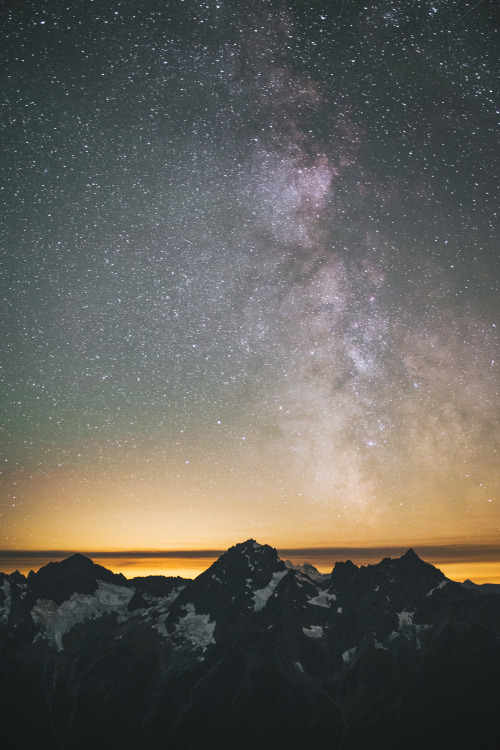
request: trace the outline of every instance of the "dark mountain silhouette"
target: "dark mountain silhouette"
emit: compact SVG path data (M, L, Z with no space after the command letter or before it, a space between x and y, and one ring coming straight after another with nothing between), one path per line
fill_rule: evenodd
M228 750L261 747L276 750L422 750L465 749L499 750L497 719L500 697L500 596L486 588L454 583L411 550L400 558L360 567L349 561L336 563L330 576L321 576L312 566L284 564L274 548L250 540L232 547L195 580L152 576L128 580L78 554L28 575L0 573L0 729L3 745L10 750L82 750L86 748L132 750Z
M125 584L127 579L121 574L115 574L103 567L95 564L90 558L80 554L75 554L60 562L52 562L43 567L37 572L30 571L27 579L30 590L39 599L49 599L59 604L71 597L72 593L89 594L94 594L98 587L97 580Z

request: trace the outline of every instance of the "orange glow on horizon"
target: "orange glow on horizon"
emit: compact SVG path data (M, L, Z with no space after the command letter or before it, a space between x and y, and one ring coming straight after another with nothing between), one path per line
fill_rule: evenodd
M128 579L138 576L160 575L167 576L177 576L193 579L208 569L218 557L217 553L202 555L198 552L190 556L188 554L180 556L170 555L166 557L124 555L119 553L102 556L97 553L88 555L96 563L116 573L121 573ZM479 560L449 560L444 557L420 555L423 559L438 568L450 579L461 582L468 579L478 584L487 583L500 584L500 554L495 558ZM289 550L279 552L281 559L289 559L295 564L310 562L322 573L330 573L336 561L350 559L359 566L379 563L382 555L370 555L363 551L350 550L350 554L342 556L325 555L323 550L310 550L306 556L299 550ZM0 554L0 571L7 573L17 570L25 575L31 570L37 570L52 561L59 561L72 554L71 552L47 556L34 553L12 556Z

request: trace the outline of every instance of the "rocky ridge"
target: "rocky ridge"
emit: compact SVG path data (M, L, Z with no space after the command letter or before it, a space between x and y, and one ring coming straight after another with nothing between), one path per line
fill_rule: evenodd
M297 566L281 560L274 548L250 540L232 547L195 580L154 576L128 580L80 555L47 565L36 573L0 575L0 724L9 749L71 750L83 747L132 749L229 748L271 747L292 750L310 747L349 750L405 748L497 748L496 714L500 693L500 598L497 593L455 583L411 550L399 558L359 567L349 561L336 563L329 577L320 574L310 565Z

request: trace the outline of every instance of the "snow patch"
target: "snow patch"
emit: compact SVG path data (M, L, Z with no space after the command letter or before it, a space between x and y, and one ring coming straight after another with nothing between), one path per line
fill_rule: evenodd
M308 637L313 638L323 638L323 627L318 625L312 625L308 628L303 627L302 629L304 634Z
M56 605L52 600L38 600L31 611L32 618L36 625L40 627L45 638L60 651L63 649L62 639L75 625L89 619L94 619L109 613L117 613L124 618L127 612L127 605L136 591L132 588L104 582L99 580L96 592L92 595L74 593L69 600L64 601L61 605Z
M399 621L399 631L403 632L407 631L413 627L413 617L416 611L408 611L404 610L397 614Z
M213 635L216 624L215 620L211 623L209 614L197 614L194 606L191 602L183 606L187 614L179 620L176 629L177 633L192 643L196 648L200 648L204 652L209 645L216 643Z
M353 660L356 654L356 647L346 650L342 655L343 661L346 663L351 663Z
M167 613L160 615L157 621L152 627L159 632L159 634L166 638L170 637L166 628L165 622L167 615ZM152 619L148 617L146 621L148 622Z
M328 608L330 607L330 601L336 601L337 599L336 594L330 594L325 591L321 591L317 596L309 599L308 604Z
M164 623L167 616L169 607L173 603L185 586L184 585L172 590L169 595L160 599L155 599L151 607L146 610L146 613L141 612L137 613L139 617L143 617L145 622L153 622L155 615L160 615L152 627L158 631L162 635L167 638L168 634Z
M173 603L185 586L184 585L174 589L173 589L169 595L158 600L156 602L152 607L147 610L145 622L152 622L155 615L160 615L152 627L165 637L168 637L168 633L166 629L165 622L168 612L169 607Z
M156 612L154 611L162 612L166 611L179 595L179 593L187 586L183 585L173 589L167 596L157 599L154 598L154 603L152 607L147 612Z
M282 578L289 572L286 569L285 571L273 573L271 580L267 586L261 589L255 591L253 596L254 600L254 611L260 611L265 607L269 598L271 597Z
M314 566L306 562L302 564L294 564L291 560L287 560L283 562L288 569L296 571L297 574L301 574L307 578L310 582L311 579L317 582L326 580L330 578L330 574L323 574L318 571Z
M101 608L105 611L115 611L118 609L125 611L128 604L135 592L135 589L98 580L98 589L94 595Z
M413 624L413 618L416 611L408 611L404 610L397 614L399 621L398 630L391 633L388 639L392 642L399 636L403 636L409 641L414 641L416 644L419 650L421 646L419 636L422 631L428 630L431 626L423 624Z
M10 614L11 608L11 584L6 578L2 587L0 587L4 594L5 598L0 608L0 623L7 623Z
M427 591L426 597L430 597L436 591L443 588L448 584L448 580L446 579L445 579L438 584L438 586L432 589L428 592Z

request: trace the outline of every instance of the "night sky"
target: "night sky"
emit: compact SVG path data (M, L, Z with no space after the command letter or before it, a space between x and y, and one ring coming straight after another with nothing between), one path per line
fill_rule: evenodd
M156 549L223 548L251 536L275 546L444 543L500 543L499 412L500 257L498 235L500 131L498 6L494 0L415 0L302 2L158 0L26 0L2 9L0 146L3 160L0 181L2 454L1 545L5 549Z

